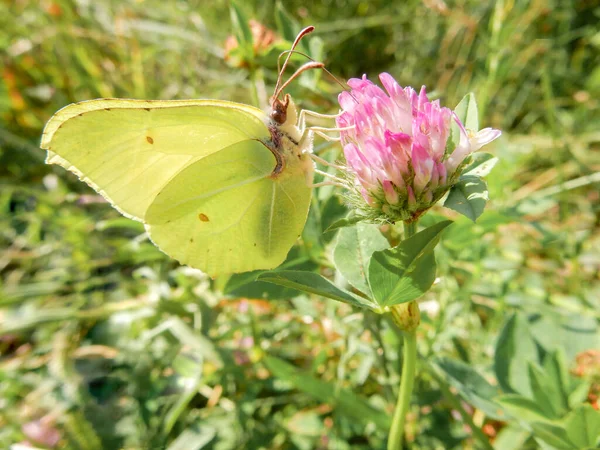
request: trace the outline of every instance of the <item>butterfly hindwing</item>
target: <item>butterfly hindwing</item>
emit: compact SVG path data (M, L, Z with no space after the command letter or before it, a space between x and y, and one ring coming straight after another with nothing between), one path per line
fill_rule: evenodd
M253 270L274 268L284 260L289 250L300 234L304 225L310 202L311 191L307 185L304 173L299 166L288 167L282 174L272 175L277 161L270 150L260 141L248 140L227 147L190 165L173 178L161 191L149 208L144 219L149 235L159 248L182 263L198 268L212 275Z

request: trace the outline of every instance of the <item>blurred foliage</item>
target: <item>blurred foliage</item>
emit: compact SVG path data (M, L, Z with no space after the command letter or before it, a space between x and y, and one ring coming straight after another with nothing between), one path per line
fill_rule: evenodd
M248 274L213 280L194 270L176 265L149 243L140 224L123 218L70 173L43 164L43 153L38 147L42 127L54 111L69 103L97 97L174 98L219 98L251 103L275 85L278 52L290 43L276 39L274 52L257 53L260 65L236 67L225 59L225 40L233 33L228 2L133 0L1 0L0 13L0 447L27 441L41 448L94 449L340 449L383 448L399 378L401 341L388 323L372 313L264 283L252 283ZM269 0L240 2L240 12L286 37L285 23L317 26L305 51L317 56L340 78L389 71L403 84L424 85L450 107L471 90L478 98L482 126L500 127L505 134L492 148L501 161L488 178L491 202L476 224L460 218L446 232L437 255L439 283L420 300L424 319L418 335L421 361L407 437L414 449L478 448L482 441L475 428L497 448L570 448L582 444L578 422L596 414L600 392L600 313L600 226L599 189L600 9L595 1L456 0L285 2L285 9ZM346 212L341 200L327 187L318 189L304 235L286 263L287 267L313 270L347 287L332 266L336 232L322 233ZM300 106L323 112L335 112L339 86L326 76L307 75L289 89ZM338 158L340 149L317 141L317 147L328 159ZM436 209L422 223L427 226L442 218ZM383 229L392 243L398 240L396 229ZM553 413L553 423L539 422L542 407L544 418Z

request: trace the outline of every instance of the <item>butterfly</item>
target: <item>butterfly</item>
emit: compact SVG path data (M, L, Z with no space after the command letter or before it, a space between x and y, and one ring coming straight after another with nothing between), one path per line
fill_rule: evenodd
M288 93L280 100L282 91L292 79L305 70L324 66L314 61L305 64L281 86L281 76L296 45L303 36L313 31L314 27L307 27L298 35L281 70L268 113L251 106L222 100L190 100L156 101L121 99L98 99L72 104L58 111L46 124L40 146L47 151L46 163L59 165L72 172L94 189L126 217L142 222L152 242L163 252L185 265L202 270L210 276L274 268L281 264L302 232L310 206L314 163L311 158L313 133L305 125Z

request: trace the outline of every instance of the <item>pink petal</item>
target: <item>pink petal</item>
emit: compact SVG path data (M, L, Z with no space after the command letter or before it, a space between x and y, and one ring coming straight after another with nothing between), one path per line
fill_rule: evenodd
M411 187L409 186L407 186L408 200L408 204L411 209L415 207L416 205L416 201L415 196Z
M355 108L358 103L357 99L352 96L350 92L346 91L342 91L338 96L338 101L340 105L344 111L351 111Z
M415 175L413 185L417 194L421 193L424 188L430 180L434 165L434 161L428 153L426 149L417 143L413 143L411 157L413 167Z
M472 149L472 151L476 151L496 139L501 135L501 132L502 131L490 128L485 128L477 132L474 136L469 139Z
M399 97L399 99L404 98L404 93L402 88L390 74L384 72L379 75L379 79L391 98L395 100Z
M386 181L383 181L382 186L385 197L388 204L394 205L398 204L399 199L399 195L398 194L394 188L392 182L388 180L384 180Z

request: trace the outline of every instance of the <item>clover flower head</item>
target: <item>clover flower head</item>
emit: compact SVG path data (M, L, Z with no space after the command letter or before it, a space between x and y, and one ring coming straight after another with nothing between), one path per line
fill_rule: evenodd
M470 154L498 137L501 131L488 128L478 131L467 130L453 111L448 108L440 106L439 101L430 102L423 86L418 94L412 87L402 88L390 74L382 73L379 78L387 93L364 76L360 79L349 79L348 84L352 90L340 93L339 101L342 111L337 120L337 126L342 129L341 139L347 164L347 174L362 199L362 208L367 215L390 221L410 221L417 218L434 204L447 192L458 177ZM458 133L457 144L451 137L453 124Z

